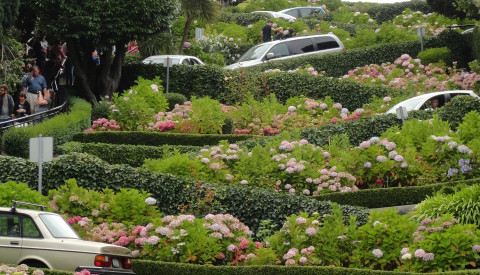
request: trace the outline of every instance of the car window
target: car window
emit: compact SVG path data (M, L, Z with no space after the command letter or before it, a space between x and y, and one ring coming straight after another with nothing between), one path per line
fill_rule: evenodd
M187 58L185 58L182 62L183 65L191 65L190 62L191 61Z
M41 237L41 233L40 233L33 220L29 217L22 217L22 237L32 238L36 238Z
M310 8L302 8L298 10L300 10L300 17L306 17L310 15L315 11Z
M261 44L259 45L251 48L237 61L240 62L254 60L261 58L271 45L269 44Z
M287 56L289 55L289 51L287 46L286 43L281 43L272 47L268 53L273 53L274 55L274 57L272 58L277 58Z
M284 13L290 15L292 16L297 17L298 17L298 12L295 8L294 10L291 10Z
M192 65L199 65L200 64L196 59L192 58L191 61Z
M52 236L56 238L72 238L79 239L78 235L75 232L65 220L60 216L52 214L42 214L41 213L40 218L47 228Z
M340 47L338 43L333 38L328 36L323 36L325 37L314 37L314 42L319 50L324 50L338 48Z
M7 237L20 237L20 224L18 215L5 213L0 213L0 236Z
M296 40L288 41L289 47L294 55L297 54L307 53L310 52L314 51L314 49L312 41L310 38L305 38L307 39L300 39Z

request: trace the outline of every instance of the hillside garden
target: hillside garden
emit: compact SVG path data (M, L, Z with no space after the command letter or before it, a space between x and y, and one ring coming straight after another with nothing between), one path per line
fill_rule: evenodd
M266 18L255 18L244 13L257 9L274 10L308 3L301 1L247 1L236 7L224 9L219 24L193 22L190 31L197 27L205 28L206 40L190 41L184 53L196 55L213 65L202 68L172 68L174 93L165 93L165 73L156 65L127 64L132 72L123 83L136 82L122 92L104 96L93 107L79 98L72 99L69 113L32 127L13 128L2 135L3 151L9 155L0 158L0 205L9 206L12 199L47 205L49 210L62 214L84 239L121 245L132 249L135 273L142 274L162 271L174 274L214 273L219 274L387 274L461 271L474 274L479 262L480 242L478 199L480 192L480 99L460 95L434 111L412 111L405 122L385 113L391 106L414 95L451 89L470 89L479 94L480 68L471 56L459 58L452 45L459 32L445 30L446 25L472 23L470 19L454 20L432 12L421 2L413 2L399 14L374 13L375 5L347 5L331 0L324 7L330 11L321 16L289 22L274 19L276 24L310 35L319 26L338 35L349 50L340 54L316 59L299 59L259 70L224 71L216 66L231 63L242 51L260 39L258 34ZM36 164L27 161L27 140L40 134L54 136L55 161L44 165L44 193L36 192ZM356 59L342 74L314 66L327 58L339 60L341 56ZM427 28L431 47L423 52L419 51L415 28L421 25ZM401 216L392 208L382 211L366 209L418 203L415 211ZM400 53L390 57L373 47L391 42L406 43L398 47ZM173 26L173 33L179 36L186 19L180 16ZM325 5L312 0L311 5ZM364 58L372 61L359 64Z

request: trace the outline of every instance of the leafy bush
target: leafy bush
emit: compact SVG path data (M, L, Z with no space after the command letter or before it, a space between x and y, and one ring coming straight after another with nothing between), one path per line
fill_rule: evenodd
M162 93L163 88L160 84L161 82L158 77L150 81L139 77L139 79L135 81L137 85L132 87L129 91L125 91L121 96L116 92L113 96L113 100L114 106L112 110L112 116L124 130L135 130L147 128L149 122L153 121L153 116L159 112L164 111L167 107L167 101Z
M97 224L104 222L121 222L128 225L146 224L153 218L159 216L155 205L150 205L146 203L146 199L151 195L146 192L140 192L134 189L127 189L121 188L116 194L109 188L103 188L101 192L93 190L88 190L78 186L77 181L73 179L68 179L65 184L56 189L49 190L49 197L51 200L49 204L51 208L70 217L78 216L85 217L90 217L90 220Z
M111 104L109 104L108 99L102 98L103 99L93 105L91 115L91 120L94 121L98 119L104 118L108 118L111 116L112 112L111 107L110 109Z
M426 200L416 206L413 217L418 220L429 219L434 219L450 213L463 224L475 224L480 225L480 213L479 209L480 185L476 184L475 185L469 186L460 185L453 189L455 193L448 193L449 189L441 190L432 196L428 196Z
M452 129L456 129L462 121L463 117L471 111L475 111L480 112L480 99L470 96L456 96L442 108L438 110L438 114L441 119L450 123Z
M45 137L52 137L54 142L54 153L59 153L59 146L71 140L74 134L85 130L90 127L91 119L91 105L87 102L78 98L71 98L72 103L68 114L61 114L33 126L25 127L13 127L6 131L2 136L2 145L3 151L9 155L27 158L29 155L29 139L37 137L41 134Z
M370 267L371 269L394 270L397 266L401 257L400 253L395 252L400 251L403 247L407 246L416 227L416 223L412 222L408 217L398 215L394 209L392 208L380 212L376 210L371 212L368 223L358 228L358 232L352 238L357 241L353 252L352 263L352 267Z
M16 200L35 204L44 205L46 206L47 200L44 196L42 196L39 192L31 190L27 184L23 183L17 183L13 181L8 181L0 185L0 206L7 207L12 206L12 200ZM27 205L23 205L20 207L25 208L38 209L38 207L32 207Z
M426 272L435 271L440 272L454 270L461 270L467 268L474 268L480 257L478 253L480 237L480 233L475 225L471 224L457 224L458 221L450 215L444 215L440 218L433 219L424 219L421 224L413 234L415 238L412 244L408 247L403 248L401 252L403 265L402 269L415 272Z
M444 47L441 48L434 48L428 49L418 54L418 58L422 61L422 64L426 66L430 64L431 63L437 63L441 61L445 62L450 67L452 63L451 52L448 48Z
M480 131L480 112L479 112L475 110L466 114L463 118L463 122L457 127L458 131L458 134L460 138L463 142L466 142L479 138L478 134Z
M173 110L176 104L182 105L183 103L187 101L187 99L184 95L177 93L167 93L163 96L167 99L168 105L168 110Z
M432 12L432 10L429 5L425 2L421 1L411 1L407 2L399 2L388 5L373 5L368 8L366 12L380 24L387 21L393 20L396 16L401 14L404 10L408 8L415 11L420 11L425 14Z

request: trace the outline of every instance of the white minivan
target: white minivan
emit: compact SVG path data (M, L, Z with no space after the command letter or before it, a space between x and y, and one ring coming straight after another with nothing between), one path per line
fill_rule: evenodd
M248 50L238 61L238 62L225 67L225 69L234 69L253 66L273 60L281 60L300 56L316 54L322 54L335 52L339 52L345 50L344 46L338 37L332 34L323 34L319 35L299 36L282 40L278 40L264 43L255 46Z

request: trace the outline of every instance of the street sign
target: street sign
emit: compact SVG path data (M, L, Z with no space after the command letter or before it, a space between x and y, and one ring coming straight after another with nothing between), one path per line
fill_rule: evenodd
M42 155L41 160L43 162L48 162L53 160L53 138L51 137L40 137L36 138L31 138L30 141L30 162L38 162L40 159L40 154Z

